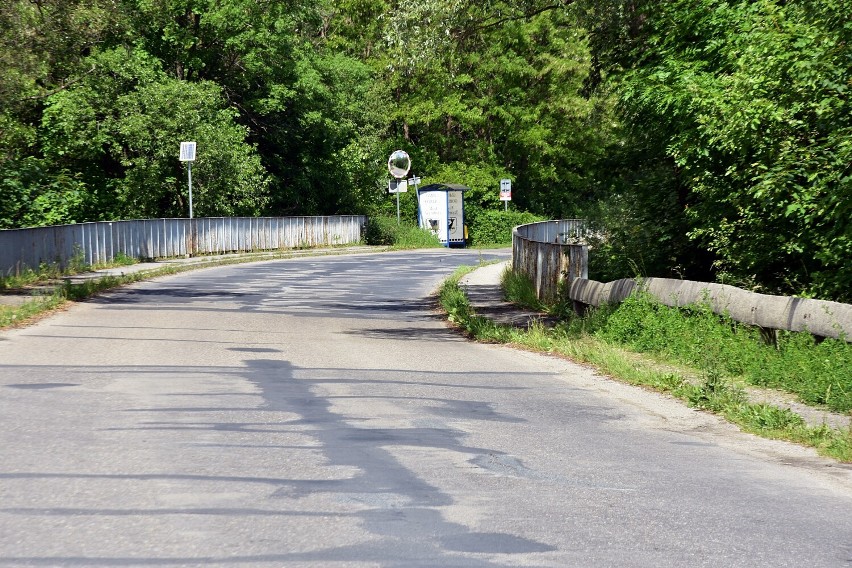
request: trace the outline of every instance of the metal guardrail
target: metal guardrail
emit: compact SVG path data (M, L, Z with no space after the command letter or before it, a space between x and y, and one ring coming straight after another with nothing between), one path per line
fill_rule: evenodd
M589 230L589 225L587 221L582 219L565 219L561 220L552 220L522 225L514 229L520 237L533 242L557 244L582 244Z
M568 220L548 221L518 226L513 231L513 253L512 260L513 272L526 275L533 282L537 296L541 301L552 302L558 297L560 288L564 282L570 282L577 278L588 278L588 246L581 244L588 230L588 225L585 220L569 219Z
M322 217L226 217L183 219L156 219L85 223L21 229L0 230L0 270L4 274L16 274L28 268L35 269L44 264L57 264L64 269L74 260L89 265L104 264L113 261L118 253L136 259L156 259L201 254L212 254L351 244L361 242L366 216L326 216Z

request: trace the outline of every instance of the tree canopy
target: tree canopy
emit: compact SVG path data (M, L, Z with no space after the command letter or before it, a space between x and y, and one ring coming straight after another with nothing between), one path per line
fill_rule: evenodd
M386 195L385 160L393 149L406 149L424 182L458 182L473 188L465 197L469 224L487 223L499 208L499 179L513 179L513 208L546 217L591 217L596 223L592 270L601 278L648 275L717 279L761 290L852 300L852 48L852 0L486 0L475 4L458 0L78 0L8 0L0 10L0 228L137 217L187 215L186 170L176 157L181 140L198 142L198 160L192 167L197 215L260 215L380 213L394 207ZM403 206L413 209L413 195L407 194Z

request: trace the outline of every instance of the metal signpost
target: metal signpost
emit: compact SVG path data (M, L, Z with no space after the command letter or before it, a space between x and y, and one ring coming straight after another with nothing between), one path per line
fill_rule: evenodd
M407 190L407 186L403 180L407 175L411 167L411 160L408 154L402 150L397 150L392 153L388 160L388 169L391 175L397 181L396 190L389 190L396 193L398 226L400 223L400 208L399 193Z
M505 202L505 210L508 211L508 202L511 201L511 179L501 179L500 186L500 200Z
M181 142L180 149L180 161L184 162L188 162L188 175L189 197L189 218L193 219L193 205L192 188L191 165L194 160L195 162L196 146L196 142L192 141L193 142Z
M422 220L421 215L420 206L419 185L421 181L421 178L415 175L407 180L408 185L414 185L415 189L416 202L418 207L418 218L417 222L418 226L422 226Z

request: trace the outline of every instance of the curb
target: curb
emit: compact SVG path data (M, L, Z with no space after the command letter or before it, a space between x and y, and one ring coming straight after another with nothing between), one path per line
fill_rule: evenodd
M459 281L459 285L467 297L476 315L493 321L499 324L508 325L522 329L528 329L534 324L540 323L552 327L558 320L547 314L521 308L512 303L505 300L501 282L503 273L511 267L511 261L504 261L478 268L462 277Z

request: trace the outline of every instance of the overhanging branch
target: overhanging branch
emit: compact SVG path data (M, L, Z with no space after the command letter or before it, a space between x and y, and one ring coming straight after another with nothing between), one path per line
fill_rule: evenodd
M465 31L484 31L498 27L506 23L514 21L527 20L546 12L566 7L574 3L574 0L562 0L562 1L549 4L517 14L502 16L495 20L486 19L482 19L476 22L472 28L465 28ZM462 32L461 29L456 31Z

